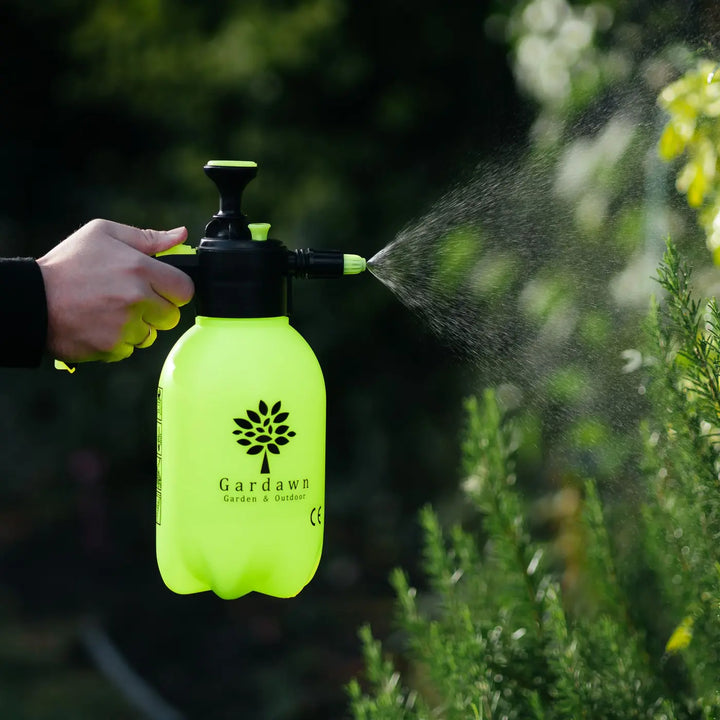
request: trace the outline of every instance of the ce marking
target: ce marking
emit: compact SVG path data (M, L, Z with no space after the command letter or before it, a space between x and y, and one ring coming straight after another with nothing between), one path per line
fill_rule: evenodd
M310 515L310 521L312 526L314 527L322 524L322 506L312 508Z

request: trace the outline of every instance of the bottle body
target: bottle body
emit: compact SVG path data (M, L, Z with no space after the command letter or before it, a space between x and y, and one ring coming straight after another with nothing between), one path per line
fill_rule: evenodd
M157 562L164 581L171 590L184 594L210 590L229 600L253 591L280 597L293 597L312 579L321 557L324 524L325 388L320 366L307 342L289 325L287 317L255 318L201 318L181 337L165 361L158 389L158 479L156 521Z

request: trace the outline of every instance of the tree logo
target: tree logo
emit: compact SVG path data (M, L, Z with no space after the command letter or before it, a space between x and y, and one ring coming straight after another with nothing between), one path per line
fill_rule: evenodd
M234 430L232 434L243 436L236 441L237 443L247 448L246 452L250 455L256 455L263 452L263 460L260 474L269 474L268 452L277 456L280 452L280 447L289 443L290 439L296 435L286 423L289 413L281 410L281 401L276 402L269 411L268 406L263 400L260 400L257 411L251 410L246 410L247 418L235 418L234 421L239 428Z

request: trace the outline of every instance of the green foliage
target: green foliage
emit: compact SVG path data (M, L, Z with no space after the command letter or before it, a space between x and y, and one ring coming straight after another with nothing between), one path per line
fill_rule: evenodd
M717 219L720 212L720 183L718 179L718 162L717 149L720 136L720 84L716 76L717 64L707 60L701 60L697 65L689 70L680 78L663 89L659 97L659 103L669 116L660 139L658 148L660 155L665 161L671 161L683 156L685 161L677 174L676 189L686 195L689 206L698 210L698 218L706 236L706 242L716 264L720 264L720 223Z
M530 509L516 485L514 460L522 441L518 420L504 412L493 390L467 403L467 429L463 447L466 499L472 509L472 522L445 530L435 511L426 507L420 516L425 536L423 563L429 589L420 593L401 570L392 575L400 626L405 640L402 675L366 627L361 633L370 675L366 693L356 680L349 691L356 718L543 718L547 719L714 718L720 709L717 679L720 675L720 502L717 443L720 324L716 302L693 299L690 271L670 242L657 278L668 294L663 305L654 305L649 324L650 343L640 370L651 404L638 436L642 459L636 472L643 496L632 508L602 502L593 480L583 483L581 507L575 519L574 550L558 563L558 538L540 539L532 532ZM637 524L627 547L619 548L614 529L630 522ZM385 713L390 700L396 714Z
M717 424L720 419L720 390L717 385L720 374L720 313L715 297L704 303L693 298L690 283L690 270L682 261L675 246L669 243L659 274L659 282L669 295L665 324L658 323L657 332L669 367L679 366L671 378L678 384L684 379L687 384L686 391L692 395L689 406L695 410L703 420ZM680 342L676 349L673 340Z

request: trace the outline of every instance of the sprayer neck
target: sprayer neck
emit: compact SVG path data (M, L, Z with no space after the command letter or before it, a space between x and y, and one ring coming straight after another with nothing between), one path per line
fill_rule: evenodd
M198 262L196 287L197 313L204 316L245 318L282 316L288 314L288 251L280 241L268 240L263 242L235 239L229 240L215 237L203 239L198 249Z

